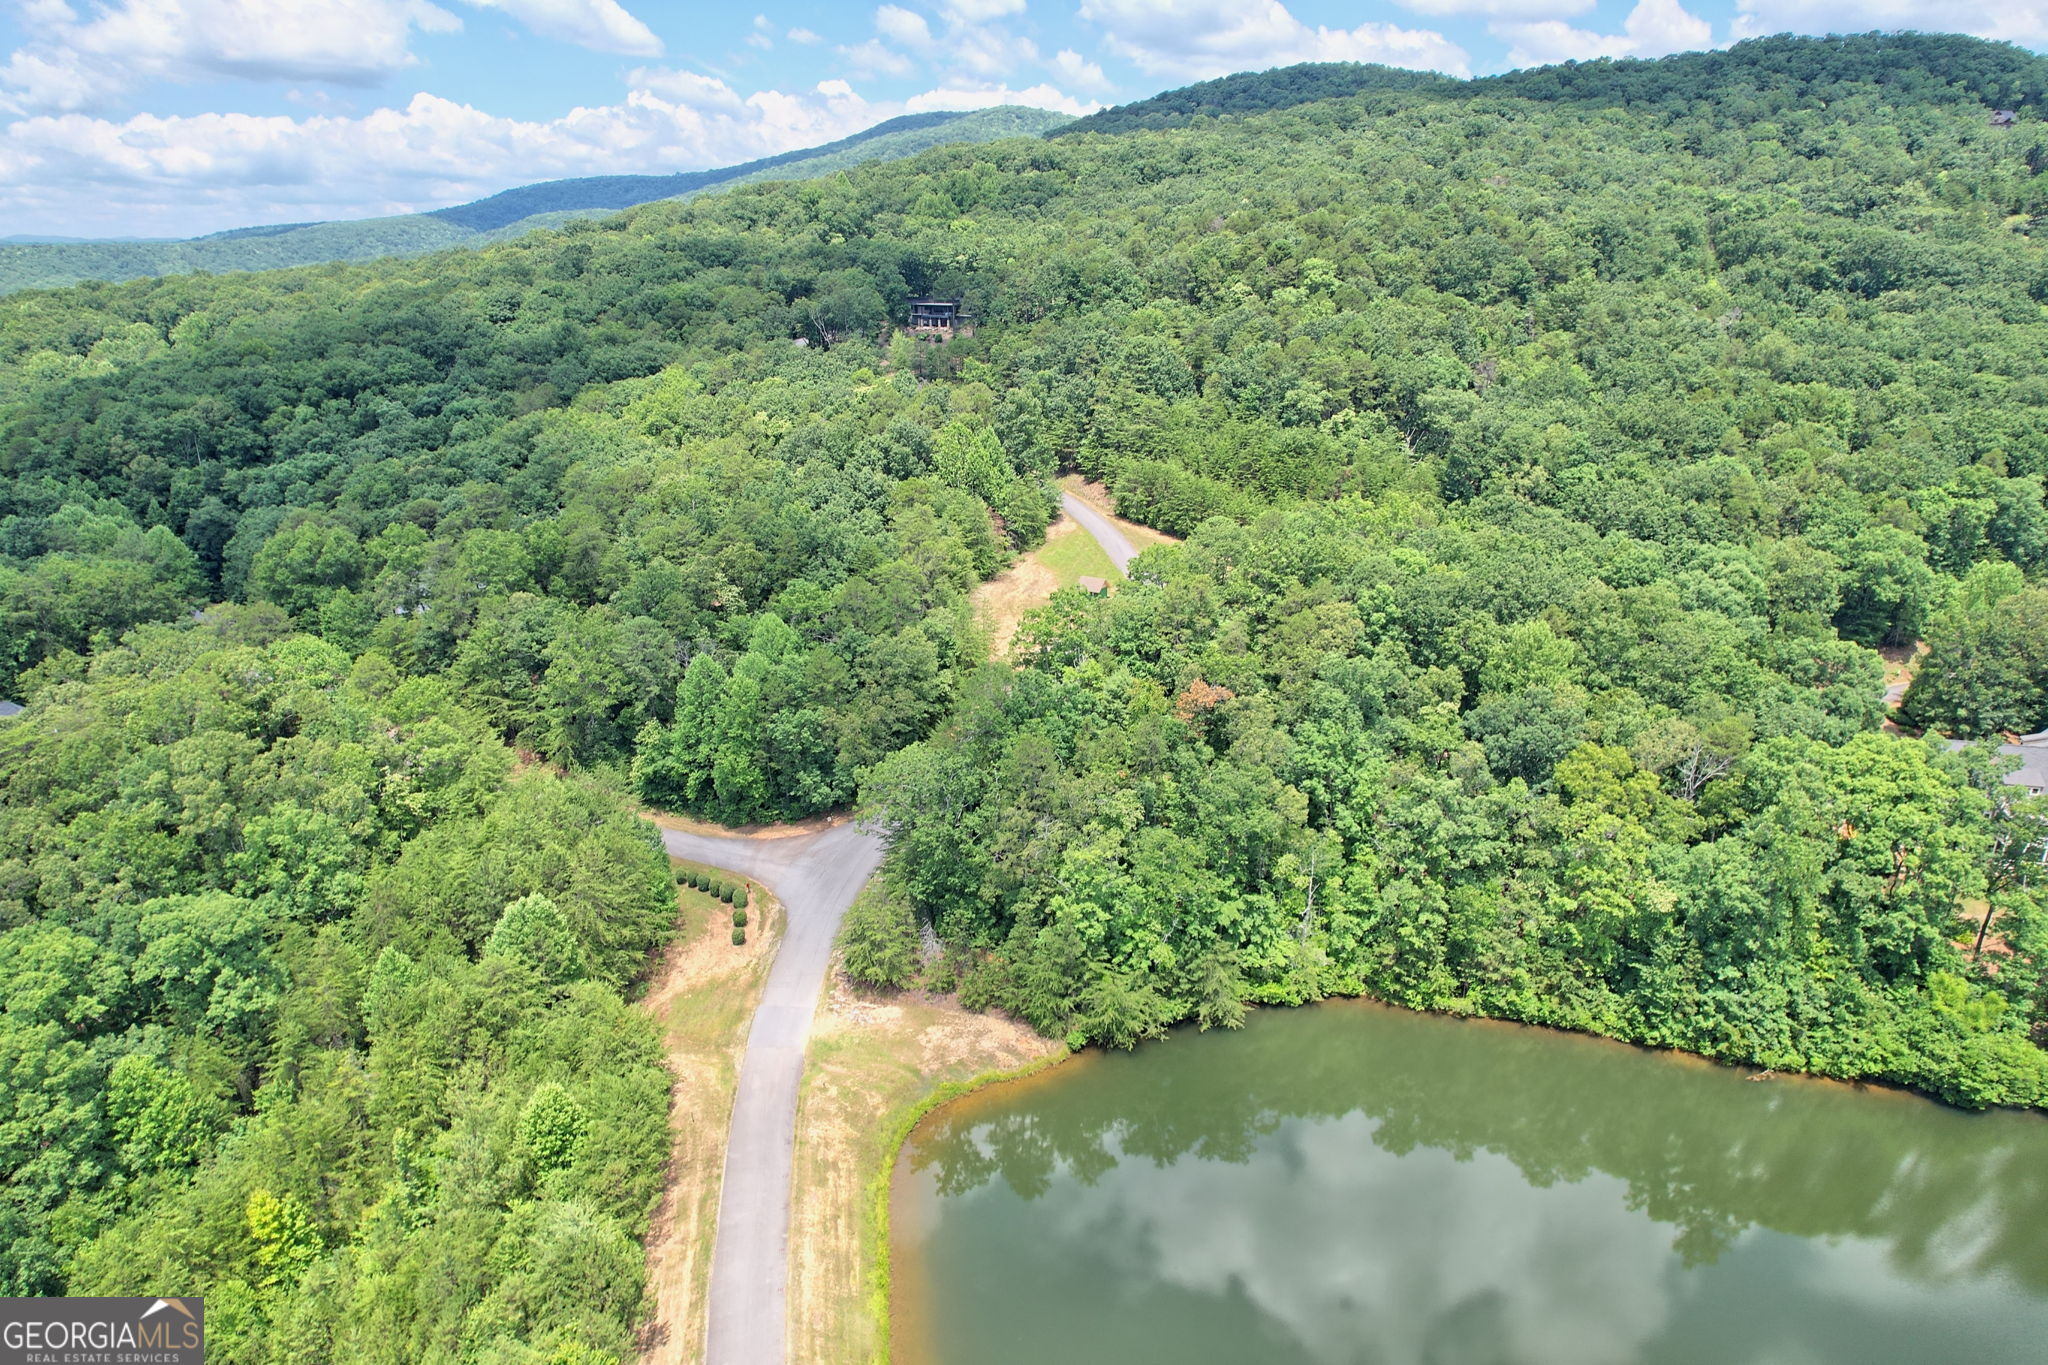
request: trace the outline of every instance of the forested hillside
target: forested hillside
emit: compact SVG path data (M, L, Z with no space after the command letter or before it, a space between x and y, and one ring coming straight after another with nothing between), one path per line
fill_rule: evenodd
M1309 63L1264 72L1235 74L1163 93L1066 122L1045 136L1059 137L1181 127L1195 119L1242 116L1377 91L1424 90L1443 98L1510 96L1702 115L1717 123L1751 120L1765 107L1813 103L1875 87L1891 98L1948 103L1963 95L1997 107L2039 105L2048 94L2042 61L2020 48L1958 36L1865 34L1822 38L1781 37L1744 42L1729 50L1682 53L1656 60L1608 59L1525 69L1467 81L1369 63Z
M1307 63L1271 71L1235 74L1170 91L1078 118L1046 134L1051 138L1089 133L1113 134L1180 127L1195 119L1244 115L1383 90L1414 90L1455 91L1461 83L1439 74L1367 63Z
M1980 42L1878 39L1746 44L1726 54L1318 101L1176 128L948 148L814 182L764 184L432 260L82 287L0 301L0 690L29 708L0 727L0 906L9 947L0 1114L10 1288L91 1292L161 1264L218 1298L224 1359L618 1359L626 1348L664 1100L651 1044L619 999L669 911L657 856L621 813L623 793L730 822L805 815L862 797L890 829L896 901L937 930L965 998L1109 1044L1335 992L1555 1024L1784 1068L1902 1081L1967 1104L2045 1102L2040 811L1940 737L2048 725L2042 574L2048 567L2048 155L2034 58ZM1177 534L1104 600L1066 592L1024 627L1015 661L990 663L966 591L1043 533L1062 470L1102 478L1125 513ZM965 295L980 331L940 347L884 336L920 294ZM1881 648L1931 644L1906 710L1930 737L1884 732ZM1999 910L1981 954L1965 918Z
M35 720L0 735L0 939L4 1105L0 1107L0 1277L14 1293L128 1294L143 1280L206 1294L210 1343L220 1358L414 1361L577 1344L617 1359L641 1289L640 1238L666 1150L666 1081L651 1028L618 995L674 912L665 858L614 797L583 778L509 777L513 757L440 678L403 678L384 660L303 635L273 606L228 606L178 626L147 626L95 653L88 676L44 695Z

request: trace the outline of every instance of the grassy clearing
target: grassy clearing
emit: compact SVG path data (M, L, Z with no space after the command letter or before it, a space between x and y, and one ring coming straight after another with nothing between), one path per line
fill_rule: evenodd
M671 1097L672 1144L666 1190L647 1237L649 1318L640 1335L642 1365L693 1365L703 1359L706 1292L729 1118L746 1033L761 994L783 921L779 905L756 883L751 883L746 944L730 943L732 908L713 896L678 885L678 935L654 975L642 1007L660 1020L673 1083ZM671 864L738 878L706 865L671 859Z
M1073 587L1081 576L1092 576L1114 581L1124 578L1092 536L1082 533L1075 523L1063 519L1063 524L1074 529L1074 533L1048 537L1044 545L1032 552L1043 566L1052 573L1057 587Z
M864 1365L888 1359L883 1270L887 1176L909 1124L931 1104L978 1079L1063 1055L1065 1048L1010 1020L966 1012L950 999L909 994L880 996L852 990L835 971L826 988L809 1047L798 1118L793 1192L788 1357L812 1365Z
M1113 582L1124 578L1095 540L1064 514L1052 523L1041 546L1017 558L1010 567L978 587L971 598L990 633L992 657L1005 655L1025 614L1043 605L1058 588L1075 586L1081 576L1100 577ZM1113 515L1112 502L1103 486L1069 474L1059 485L1109 517L1141 553L1155 545L1177 543L1174 537Z
M1062 517L1049 527L1046 540L1039 548L1019 556L1008 568L977 587L971 595L976 611L989 632L991 657L1001 657L1006 654L1024 615L1044 604L1061 584L1060 577L1045 562L1047 555L1068 542L1080 542L1100 556L1099 547L1070 519ZM1083 572L1101 572L1097 570L1075 570L1074 578Z

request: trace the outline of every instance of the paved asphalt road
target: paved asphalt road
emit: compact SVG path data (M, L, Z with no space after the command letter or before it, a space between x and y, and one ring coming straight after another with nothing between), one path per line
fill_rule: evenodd
M710 1365L784 1365L794 1128L805 1045L842 916L883 857L881 837L848 822L814 834L763 839L689 834L665 830L661 834L670 854L741 873L769 886L783 906L787 921L742 1058L731 1121L710 1278L707 1360Z
M1078 522L1098 543L1121 573L1127 573L1129 564L1139 552L1108 518L1071 493L1063 493L1061 501L1064 511Z
M800 1079L809 1031L843 914L882 860L882 838L849 822L820 832L768 839L661 831L670 854L740 873L768 885L783 906L788 922L743 1054L731 1122L709 1287L707 1365L786 1365L787 1279L794 1135ZM1110 520L1071 494L1062 495L1063 509L1094 537L1121 572L1138 552Z

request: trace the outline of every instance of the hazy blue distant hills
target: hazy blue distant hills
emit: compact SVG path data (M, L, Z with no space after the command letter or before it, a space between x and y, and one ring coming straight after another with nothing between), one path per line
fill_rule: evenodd
M0 245L67 244L94 242L108 242L127 243L151 241L167 241L176 239L153 239L128 237L99 239L39 234L13 234L0 237Z
M200 271L220 273L419 254L498 241L576 218L605 215L637 204L766 179L793 179L828 174L862 162L906 157L939 145L1041 135L1069 121L1067 116L1038 109L1006 106L967 113L940 112L899 117L835 142L723 168L670 175L604 176L541 182L454 207L417 214L362 220L269 225L232 229L186 240L113 239L91 240L25 236L0 240L0 293L64 286L86 280L117 280Z
M679 196L817 158L837 156L895 135L921 132L959 123L966 116L956 113L936 112L898 117L844 139L814 148L797 150L735 166L667 175L618 175L555 180L514 188L470 203L429 212L426 216L476 231L488 231L509 226L535 214L593 210L616 211L642 203ZM1063 118L1047 114L1045 124L1018 127L1012 135L1030 135ZM1008 109L993 112L1036 115L1036 110ZM974 140L948 135L944 141Z

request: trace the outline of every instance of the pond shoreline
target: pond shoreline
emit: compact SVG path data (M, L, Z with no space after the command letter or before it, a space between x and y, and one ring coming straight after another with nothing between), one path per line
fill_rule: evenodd
M903 1161L907 1144L920 1124L934 1112L977 1093L1045 1073L1079 1056L1072 1048L1065 1048L1012 1069L988 1071L964 1081L945 1082L884 1120L888 1127L883 1146L884 1158L867 1191L865 1201L867 1237L874 1270L870 1291L870 1306L879 1330L878 1362L890 1362L896 1323L891 1296L893 1281L892 1234L892 1204L897 1170Z
M1684 1052L1627 1044L1637 1061L1585 1034L1533 1025L1453 1030L1450 1018L1362 999L1335 999L1333 1010L1261 1009L1247 1028L1146 1058L1095 1051L1023 1088L983 1081L930 1095L899 1121L886 1228L894 1282L882 1280L896 1361L1120 1360L1176 1345L1183 1359L1267 1347L1266 1360L1326 1359L1335 1342L1368 1343L1405 1360L1438 1331L1479 1329L1464 1316L1475 1292L1509 1315L1498 1323L1600 1347L1581 1359L1722 1359L1714 1352L1819 1345L1817 1360L1899 1360L1937 1324L1995 1346L2017 1327L2048 1328L2048 1247L2024 1231L2048 1202L2048 1178L2029 1173L2048 1150L2042 1119L1967 1111L1896 1087L1865 1082L1776 1088L1746 1083L1755 1072ZM1601 1304L1648 1304L1614 1327ZM1464 1286L1456 1266L1485 1266L1487 1283ZM1869 1284L1897 1296L1865 1303Z

